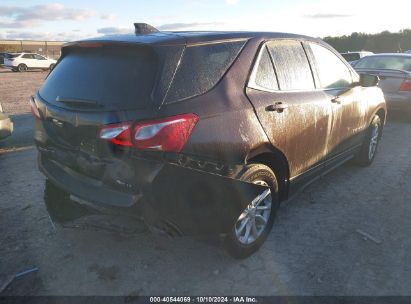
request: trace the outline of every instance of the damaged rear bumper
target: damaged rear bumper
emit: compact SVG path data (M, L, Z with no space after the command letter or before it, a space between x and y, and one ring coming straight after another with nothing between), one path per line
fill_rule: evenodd
M163 161L136 159L131 160L135 169L135 178L138 182L128 190L123 185L123 189L105 183L103 179L95 179L76 172L52 158L44 151L40 151L38 160L40 169L52 183L77 198L77 202L85 201L89 205L93 205L98 209L102 207L114 208L127 210L132 209L142 213L133 216L141 217L151 225L157 225L165 222L177 228L182 234L189 235L214 234L224 234L230 231L243 211L254 198L266 189L266 187L242 181L224 176Z

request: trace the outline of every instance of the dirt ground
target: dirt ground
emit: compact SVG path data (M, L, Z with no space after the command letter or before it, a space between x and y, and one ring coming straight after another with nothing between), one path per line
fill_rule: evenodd
M45 177L37 170L35 150L30 135L33 123L30 115L12 116L17 127L13 136L0 144L0 286L12 280L0 295L255 295L411 295L411 156L411 123L389 120L374 164L366 169L346 164L309 187L292 201L284 203L280 209L272 231L265 245L254 256L242 261L232 259L216 244L184 237L172 239L148 232L139 222L99 215L81 219L63 229L50 221L43 199ZM44 73L0 74L2 87L7 76L19 80L27 77L35 87ZM14 274L33 269L31 273L13 279ZM35 91L24 82L25 91Z
M30 112L29 101L30 96L32 96L41 85L49 72L39 71L31 71L23 73L13 72L11 70L5 69L0 67L0 102L3 106L4 111L10 114L18 114Z

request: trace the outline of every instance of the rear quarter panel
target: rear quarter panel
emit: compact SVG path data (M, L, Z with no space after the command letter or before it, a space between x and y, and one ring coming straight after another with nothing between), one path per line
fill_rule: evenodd
M267 137L256 115L253 107L245 93L245 85L259 44L252 39L247 42L239 56L217 85L205 94L184 101L163 105L160 110L160 116L167 116L184 113L196 113L200 119L193 131L182 153L184 153L212 159L223 162L241 164L245 162L249 155L269 142Z

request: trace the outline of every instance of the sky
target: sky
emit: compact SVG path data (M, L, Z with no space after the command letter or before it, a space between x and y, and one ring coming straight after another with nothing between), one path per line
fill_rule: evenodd
M374 0L279 0L208 0L152 0L148 1L130 0L61 0L57 1L41 0L0 0L0 39L27 39L68 41L97 36L133 32L133 22L148 23L163 31L186 30L216 30L289 32L318 37L348 35L354 32L377 33L385 30L396 31L411 27L411 19L409 15L411 8L411 0L393 0L381 2Z

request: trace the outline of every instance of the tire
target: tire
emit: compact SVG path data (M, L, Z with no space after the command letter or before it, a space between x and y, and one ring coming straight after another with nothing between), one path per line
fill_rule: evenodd
M50 72L51 71L54 69L55 65L56 64L51 64L49 68Z
M256 203L261 208L268 208L270 201L272 206L269 210L262 210L250 209L251 203L241 215L228 235L224 238L224 244L227 251L232 257L239 259L243 259L255 253L263 244L272 228L276 212L279 206L279 196L278 185L276 177L272 170L267 166L260 164L250 164L245 167L239 175L238 179L245 181L270 186L269 195L271 199L267 196L266 198ZM265 218L265 223L261 219ZM246 236L248 230L249 237ZM253 225L255 229L252 229Z
M28 69L26 65L24 64L19 64L17 68L18 71L21 72L26 72Z
M365 167L371 165L374 159L377 152L379 141L382 135L382 125L380 117L377 115L375 115L368 129L367 128L367 133L363 143L360 151L356 157L355 160L358 165Z

